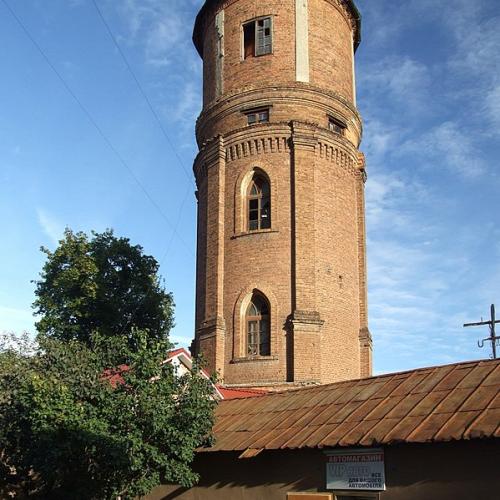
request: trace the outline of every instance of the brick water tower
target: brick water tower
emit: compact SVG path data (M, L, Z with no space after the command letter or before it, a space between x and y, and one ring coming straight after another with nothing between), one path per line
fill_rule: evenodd
M200 151L193 165L197 183L198 213L196 305L196 330L192 348L195 354L202 352L209 366L229 386L281 388L312 383L325 383L371 375L371 339L367 323L367 305L364 184L366 179L364 157L359 151L363 123L356 108L354 55L360 40L360 16L352 0L207 0L196 18L193 41L203 61L203 108L195 130Z

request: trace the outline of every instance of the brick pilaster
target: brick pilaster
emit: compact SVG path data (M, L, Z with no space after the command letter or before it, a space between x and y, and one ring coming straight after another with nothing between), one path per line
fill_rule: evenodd
M225 325L223 307L224 277L224 247L225 193L225 151L223 138L219 136L207 144L197 160L195 167L198 185L202 188L199 192L200 213L203 210L203 215L199 220L199 225L198 234L202 236L201 248L197 248L205 257L204 274L200 282L204 284L204 289L200 290L197 299L197 308L204 312L198 319L196 334L195 352L203 354L210 372L217 372L221 378L224 374L225 342Z

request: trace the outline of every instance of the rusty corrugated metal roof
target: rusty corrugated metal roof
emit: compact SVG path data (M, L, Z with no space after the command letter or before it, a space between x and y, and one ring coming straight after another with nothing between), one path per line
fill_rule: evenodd
M217 408L214 432L216 439L215 445L199 451L234 451L301 448L364 446L400 443L416 443L500 437L500 360L488 360L425 368L411 371L300 389L266 395L257 398L222 401Z

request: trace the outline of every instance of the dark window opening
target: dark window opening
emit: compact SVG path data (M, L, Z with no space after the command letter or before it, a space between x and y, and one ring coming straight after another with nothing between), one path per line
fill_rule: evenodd
M270 356L270 336L269 307L267 301L261 295L254 294L246 312L247 338L247 356Z
M244 59L251 57L264 55L272 53L272 24L271 17L267 17L252 21L243 25L243 43Z
M271 228L271 210L270 187L268 182L263 178L257 175L252 181L249 186L247 197L248 201L248 230L253 231Z
M343 135L346 128L346 124L339 120L333 117L329 117L329 130L333 132L338 134Z
M243 26L244 36L244 59L255 56L255 23L251 22Z

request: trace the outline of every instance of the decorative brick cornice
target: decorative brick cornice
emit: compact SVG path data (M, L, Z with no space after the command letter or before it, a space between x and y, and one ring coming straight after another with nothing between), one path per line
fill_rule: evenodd
M296 121L292 121L290 125L292 133L291 136L291 144L294 149L300 148L307 149L314 151L318 143L318 139L317 135L318 127L316 124L304 122Z
M324 320L321 319L319 312L315 311L311 311L295 310L289 321L294 327L308 325L313 326L320 327L324 324Z
M225 332L226 328L225 319L222 317L217 317L206 320L201 324L196 333L197 338L201 339L206 338L217 335L217 332Z
M319 108L326 113L334 111L341 114L347 121L352 120L359 132L360 137L362 133L362 121L358 111L352 102L336 92L327 90L308 83L300 82L295 82L285 85L280 85L276 87L260 87L240 89L230 93L225 93L223 97L205 107L198 118L196 125L196 133L198 138L203 128L210 119L218 121L246 107L257 107L265 103L277 104L281 103L290 104L302 104Z
M287 137L268 136L264 137L261 137L249 139L230 146L226 150L226 158L228 162L246 157L262 154L273 153L279 153L287 151L289 150Z
M225 160L224 138L221 136L217 136L206 142L199 152L195 160L193 168L197 184L199 187L199 182L206 177L208 169L219 164L220 162Z
M319 157L324 159L329 160L347 171L354 176L358 175L359 171L356 167L354 160L351 154L347 153L346 150L341 148L334 144L320 141L318 145L318 153Z
M343 15L346 20L350 25L353 32L353 39L354 45L356 50L360 43L361 39L361 16L357 8L352 0L325 0L329 3L336 7Z
M290 146L294 148L308 148L320 157L331 161L341 168L356 176L361 176L365 175L359 155L363 155L345 138L313 123L295 121L291 123L278 123L257 125L236 130L224 138L216 137L206 142L196 159L194 169L197 181L200 182L206 174L211 165L215 165L223 159L228 162L260 155L274 153L290 153Z
M358 151L358 162L357 167L360 172L363 183L366 183L367 179L366 166L366 158L364 154L364 153Z
M373 343L372 336L368 328L364 327L360 329L359 333L359 337L360 343L362 347L367 347L372 348Z

